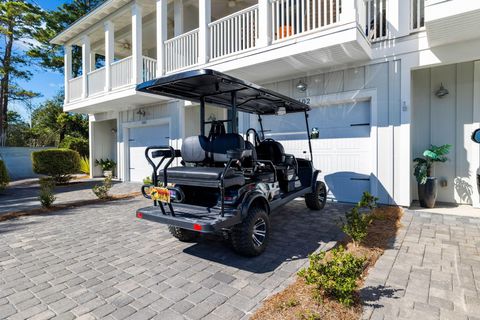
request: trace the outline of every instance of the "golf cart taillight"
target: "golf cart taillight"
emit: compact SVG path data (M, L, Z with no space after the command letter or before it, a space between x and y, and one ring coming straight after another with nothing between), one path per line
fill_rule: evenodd
M143 219L143 214L141 212L137 212L136 215L137 218L142 219Z
M197 231L201 231L202 230L202 226L198 224L194 224L193 227L193 229Z

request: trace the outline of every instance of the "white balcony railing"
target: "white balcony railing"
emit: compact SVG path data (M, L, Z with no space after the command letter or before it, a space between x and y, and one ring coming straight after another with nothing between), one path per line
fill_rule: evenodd
M176 71L198 64L199 46L199 31L200 30L196 29L189 32L183 34L174 38L168 40L164 42L165 50L165 69L167 73L169 72Z
M388 37L388 30L386 16L387 4L387 0L366 0L366 28L365 32L367 37L370 41L375 41L384 39Z
M417 31L421 29L425 26L425 0L411 0L411 27L412 31Z
M142 66L143 64L143 81L148 81L156 78L156 74L157 62L155 59L148 57L144 56L142 62L143 60Z
M341 0L271 0L272 20L272 35L273 41L278 41L286 39L292 36L333 25L340 21L341 7Z
M111 84L113 89L131 84L132 84L133 80L132 63L132 57L130 56L120 60L112 63L111 68Z
M105 86L106 76L105 67L104 67L97 69L87 74L88 92L89 96L97 94L105 91Z
M69 100L71 101L79 99L82 97L83 88L82 86L83 84L82 77L80 76L69 80Z
M244 51L255 47L258 37L258 4L250 7L215 21L209 24L210 36L210 46L211 58L214 59L229 55L235 53Z

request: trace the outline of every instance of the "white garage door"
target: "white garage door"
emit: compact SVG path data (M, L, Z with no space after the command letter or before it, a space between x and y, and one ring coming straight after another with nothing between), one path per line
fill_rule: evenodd
M129 163L130 181L141 182L146 177L152 175L152 169L145 157L145 151L146 147L156 145L168 145L169 141L169 125L167 124L154 126L142 127L133 128L129 129Z
M344 202L357 202L364 191L370 191L370 178L373 171L373 155L372 151L374 147L370 134L370 101L364 101L355 103L327 106L313 107L309 114L310 129L314 127L319 128L319 139L312 139L312 145L315 168L321 170L320 179L326 182L329 193L329 198ZM308 144L302 131L306 129L303 114L286 115L281 121L272 118L265 122L265 129L270 129L269 125L277 126L272 132L272 138L279 139L284 145L287 152L292 153L299 157L305 157L308 152ZM287 135L279 132L279 126L285 132L289 132Z

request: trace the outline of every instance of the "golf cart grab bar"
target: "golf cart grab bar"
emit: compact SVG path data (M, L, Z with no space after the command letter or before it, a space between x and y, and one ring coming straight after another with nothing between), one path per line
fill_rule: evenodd
M180 156L180 151L175 149L170 146L150 146L145 149L145 156L148 162L153 169L152 181L154 186L158 186L158 170L166 159L168 160L163 169L164 171L164 184L166 187L167 183L167 169L176 157ZM152 159L152 158L162 157L162 158L158 164L155 164ZM152 149L157 151L152 152L152 156L151 158L149 153Z

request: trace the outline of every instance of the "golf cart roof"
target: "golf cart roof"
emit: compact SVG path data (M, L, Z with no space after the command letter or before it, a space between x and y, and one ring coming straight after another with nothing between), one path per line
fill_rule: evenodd
M302 112L310 110L309 106L296 100L278 93L211 69L198 69L200 70L187 71L152 80L138 85L136 89L138 91L150 93L195 102L199 102L203 96L206 103L213 104L228 108L232 108L232 92L236 92L236 102L238 111L263 115L277 114L280 108L285 108L285 113Z

